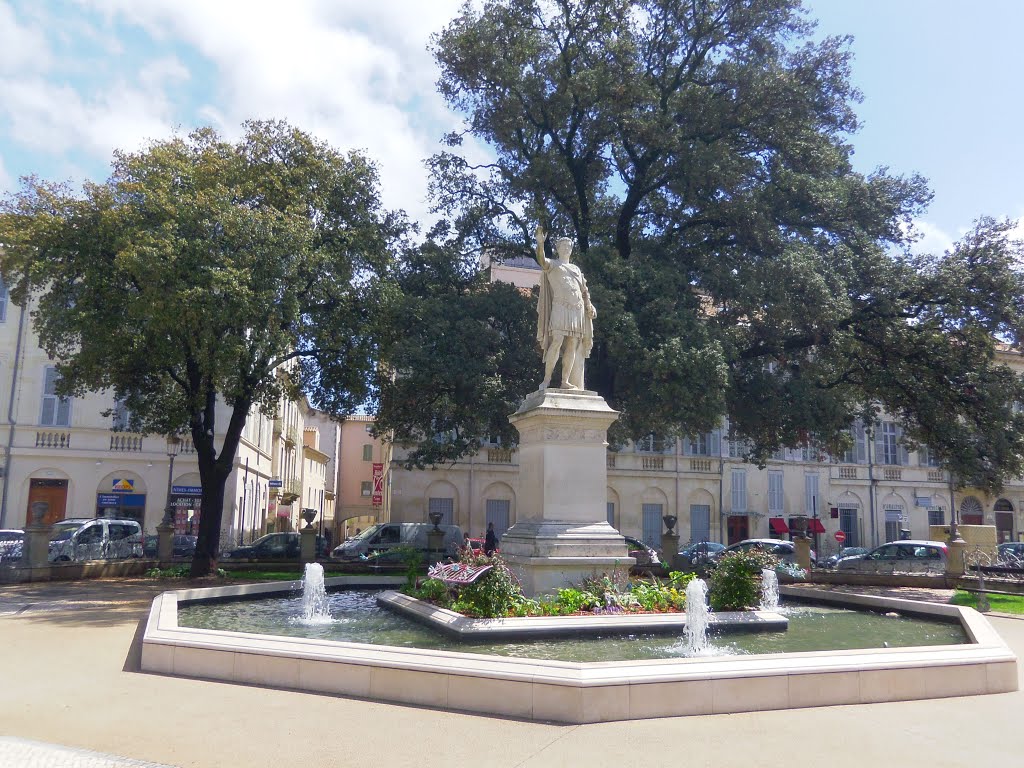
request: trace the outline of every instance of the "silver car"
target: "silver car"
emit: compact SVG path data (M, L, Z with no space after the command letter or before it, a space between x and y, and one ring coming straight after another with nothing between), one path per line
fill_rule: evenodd
M81 561L105 559L120 559L143 556L142 528L137 520L98 518L94 519L70 519L56 522L51 530L48 557L49 561Z
M842 559L837 566L838 571L869 573L940 573L945 571L947 559L947 548L945 542L921 540L902 540L884 544L863 555Z

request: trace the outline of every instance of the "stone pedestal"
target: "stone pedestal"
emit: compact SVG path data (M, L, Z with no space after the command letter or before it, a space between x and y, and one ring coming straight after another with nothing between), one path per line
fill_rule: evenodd
M811 547L811 543L810 539L803 537L799 537L794 539L796 563L799 567L806 570L810 570L811 566L811 559L810 555Z
M25 536L23 546L23 563L26 567L34 569L45 569L49 567L49 544L52 527L49 525L35 524L24 527Z
M956 579L964 576L965 572L964 554L968 544L959 536L956 540L947 540L947 551L946 574L948 578Z
M304 563L310 563L316 561L316 543L317 529L308 524L305 528L300 529L300 560Z
M157 555L160 567L165 568L171 565L173 557L173 546L174 524L162 522L156 526L157 534Z
M500 553L518 578L526 595L540 595L582 581L585 577L604 575L625 577L635 560L629 557L624 538L606 522L607 486L606 432L619 415L595 391L550 389L532 393L509 419L519 432L519 487L516 523L501 538Z
M429 565L445 559L445 532L442 530L436 530L432 529L428 531L427 537L428 555L427 559Z
M678 553L680 536L678 534L664 532L661 538L661 563L667 568L671 569Z

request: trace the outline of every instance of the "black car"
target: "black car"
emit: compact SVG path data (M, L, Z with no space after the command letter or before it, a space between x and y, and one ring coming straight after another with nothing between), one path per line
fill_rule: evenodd
M301 540L299 532L270 533L249 544L221 554L222 559L240 560L275 559L296 559L300 558ZM316 535L316 553L317 558L328 557L328 544L324 537Z
M713 559L713 555L725 549L725 545L716 542L704 541L699 541L691 544L683 549L679 550L677 562L681 566L694 568L708 565Z
M191 559L195 553L197 537L193 535L178 534L173 535L173 547L172 558ZM158 535L148 535L144 538L143 547L143 552L145 557L154 558L158 556Z

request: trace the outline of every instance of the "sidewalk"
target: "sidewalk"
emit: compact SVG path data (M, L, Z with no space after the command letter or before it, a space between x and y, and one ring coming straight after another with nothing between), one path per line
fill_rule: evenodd
M783 766L811 762L837 767L892 764L935 768L982 764L1018 765L1021 756L1020 713L1024 711L1024 693L883 704L571 726L524 722L380 703L138 673L138 640L148 601L168 584L139 579L128 581L20 585L0 592L0 737L15 738L0 745L32 741L182 768L286 768L290 766L447 766L462 764L535 768L541 766L632 766L680 764L688 767ZM990 621L1019 656L1024 655L1024 620L996 617ZM93 767L86 762L14 763L19 768Z

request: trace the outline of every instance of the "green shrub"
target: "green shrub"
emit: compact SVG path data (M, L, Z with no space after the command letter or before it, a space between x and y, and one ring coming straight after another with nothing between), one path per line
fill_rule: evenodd
M453 606L457 610L467 614L484 618L500 618L515 614L525 599L518 581L499 556L485 558L485 563L493 566L490 571L473 583L462 587Z
M761 572L763 568L775 568L778 562L777 558L757 549L752 549L745 552L740 551L728 554L720 559L715 570L710 577L709 592L709 602L712 609L718 611L739 611L758 606L760 602L760 586Z
M420 550L407 545L403 545L396 548L399 558L406 568L405 572L406 580L406 591L414 590L422 568L423 555Z
M412 588L403 590L407 594L418 599L430 601L443 606L447 605L450 601L449 588L444 582L438 579L429 578L424 580Z

